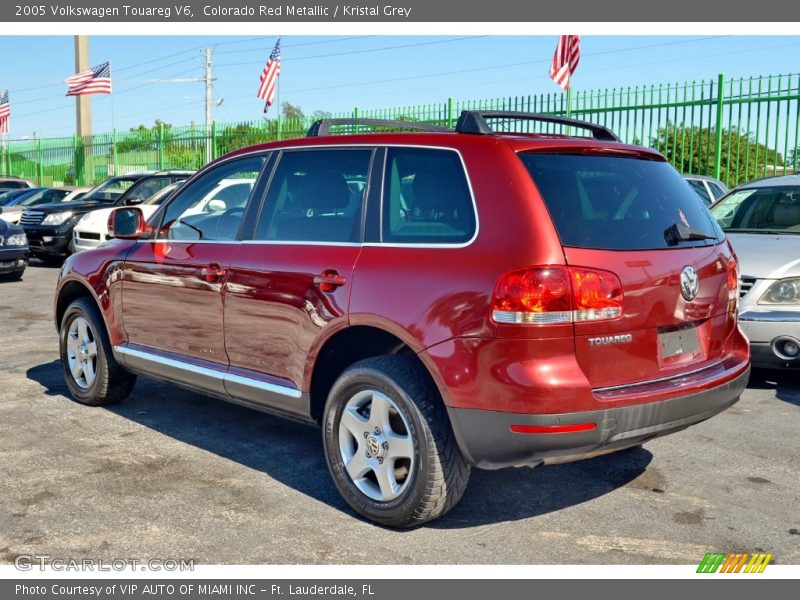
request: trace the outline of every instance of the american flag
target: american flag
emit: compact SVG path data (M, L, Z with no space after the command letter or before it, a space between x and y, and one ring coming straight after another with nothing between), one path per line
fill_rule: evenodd
M549 74L551 79L565 91L569 89L570 85L570 81L579 63L580 57L580 35L561 35L553 59Z
M68 85L67 96L74 96L94 94L112 94L110 63L106 62L70 77L65 80Z
M10 106L9 101L9 94L8 90L4 90L0 95L0 133L9 133Z
M260 83L257 94L257 97L265 101L264 113L266 113L268 109L272 104L274 99L278 78L280 74L280 38L278 38L274 47L260 77Z

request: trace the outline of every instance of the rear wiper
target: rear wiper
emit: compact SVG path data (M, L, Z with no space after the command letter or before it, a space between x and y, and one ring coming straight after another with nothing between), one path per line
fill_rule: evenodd
M681 242L689 241L716 240L718 239L716 235L711 235L688 226L682 225L676 222L664 230L664 237L667 245L672 246L677 245Z

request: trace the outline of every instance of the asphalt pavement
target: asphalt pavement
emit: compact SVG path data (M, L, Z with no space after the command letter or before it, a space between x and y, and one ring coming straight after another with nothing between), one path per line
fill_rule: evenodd
M18 554L44 554L61 558L193 559L199 564L540 564L697 564L708 551L772 552L776 564L800 564L800 378L786 373L756 373L739 404L709 421L629 451L572 464L529 469L475 471L463 501L445 517L412 531L385 530L357 518L336 492L325 466L319 431L141 377L130 399L109 408L87 408L68 399L58 360L57 337L52 318L52 300L58 269L34 263L20 282L0 282L0 518L0 563L10 563Z

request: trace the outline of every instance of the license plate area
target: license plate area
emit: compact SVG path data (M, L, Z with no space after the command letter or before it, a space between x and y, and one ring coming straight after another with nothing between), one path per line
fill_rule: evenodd
M700 342L699 327L695 325L689 325L676 328L661 329L658 331L659 361L661 366L665 367L698 361L704 359L704 354Z

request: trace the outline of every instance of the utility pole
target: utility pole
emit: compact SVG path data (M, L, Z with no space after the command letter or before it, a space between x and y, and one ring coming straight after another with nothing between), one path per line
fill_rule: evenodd
M91 95L86 95L75 96L76 102L76 133L80 141L76 151L75 159L76 177L76 183L82 185L86 183L86 172L91 169L90 160L90 153L85 149L85 144L90 142L92 126L91 107ZM76 74L89 69L89 43L88 36L77 34L74 38L75 70ZM91 182L94 174L92 172Z
M213 154L212 123L212 48L205 48L205 75L204 79L205 85L205 126L207 139L206 146L206 163L212 162Z

